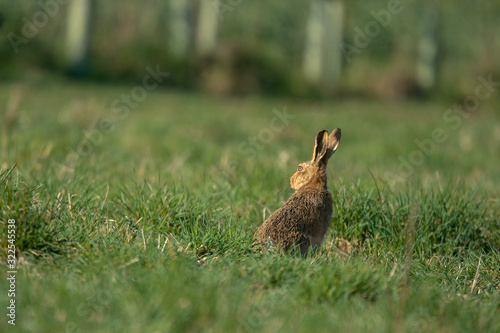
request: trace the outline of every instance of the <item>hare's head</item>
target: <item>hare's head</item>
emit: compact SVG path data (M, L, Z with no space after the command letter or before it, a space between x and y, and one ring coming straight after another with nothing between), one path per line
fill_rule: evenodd
M331 157L336 150L340 142L341 132L340 128L337 128L328 135L328 131L324 130L318 133L315 139L312 155L312 159L309 161L300 163L295 173L290 179L290 181L292 188L297 190L307 184L316 187L326 187L326 166L330 157Z

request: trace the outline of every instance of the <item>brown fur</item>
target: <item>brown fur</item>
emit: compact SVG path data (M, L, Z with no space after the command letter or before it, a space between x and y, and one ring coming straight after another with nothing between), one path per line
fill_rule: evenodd
M297 171L290 179L291 186L296 190L293 195L260 226L255 235L258 242L263 243L271 240L276 247L287 252L292 246L299 246L302 255L306 255L311 245L314 251L320 246L328 229L331 220L333 203L331 194L327 186L326 168L328 160L336 150L340 141L341 131L337 128L328 136L328 131L322 131L317 134L313 149L313 155L311 161L300 163Z

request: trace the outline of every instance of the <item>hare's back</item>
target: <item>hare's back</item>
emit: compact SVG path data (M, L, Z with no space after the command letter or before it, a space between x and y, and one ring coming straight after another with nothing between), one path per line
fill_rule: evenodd
M294 233L296 232L310 234L315 233L320 230L324 229L325 219L331 219L332 201L329 191L314 191L306 194L299 190L294 193L284 205L274 212L269 217L259 229L263 233L272 238L289 233Z

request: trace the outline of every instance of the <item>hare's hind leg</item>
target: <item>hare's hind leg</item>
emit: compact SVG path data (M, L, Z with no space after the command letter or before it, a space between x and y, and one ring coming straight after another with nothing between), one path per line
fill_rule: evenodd
M302 257L307 257L307 256L310 250L311 251L315 252L316 250L316 248L311 241L311 237L304 235L303 237L302 235L300 242L298 242L300 249Z

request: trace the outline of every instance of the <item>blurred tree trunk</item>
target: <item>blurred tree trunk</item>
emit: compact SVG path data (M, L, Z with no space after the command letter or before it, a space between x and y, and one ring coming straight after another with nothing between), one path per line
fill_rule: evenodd
M344 8L342 2L338 0L312 0L307 26L303 65L303 71L306 82L313 86L320 87L324 90L329 90L334 87L340 78L342 66L341 51L339 46L342 40L342 33L344 14Z
M339 0L327 1L325 4L325 13L324 32L325 30L324 39L324 54L323 61L326 77L326 85L332 87L337 84L341 77L342 65L342 55L340 47L342 40L343 33L344 15L345 15L343 3Z
M66 57L69 74L78 77L85 77L88 73L90 50L91 34L93 22L93 12L94 0L70 0L68 4L67 29L66 42Z
M199 0L199 6L197 26L196 41L196 51L199 56L206 56L212 54L215 49L217 40L217 34L219 18L218 17L218 6L214 6L213 1L211 0Z
M191 5L190 0L170 0L170 12L169 23L170 27L169 42L170 51L174 57L181 59L187 56L191 45L192 30L191 28L192 24L191 15Z
M324 0L313 0L311 3L309 17L306 29L306 36L303 65L304 77L308 84L314 85L318 85L321 79L322 51L322 36L323 32L322 27L323 14L321 5Z
M439 43L439 12L434 8L426 8L423 13L422 22L423 30L418 45L418 51L417 70L416 77L419 90L423 93L428 93L435 88L437 80Z

